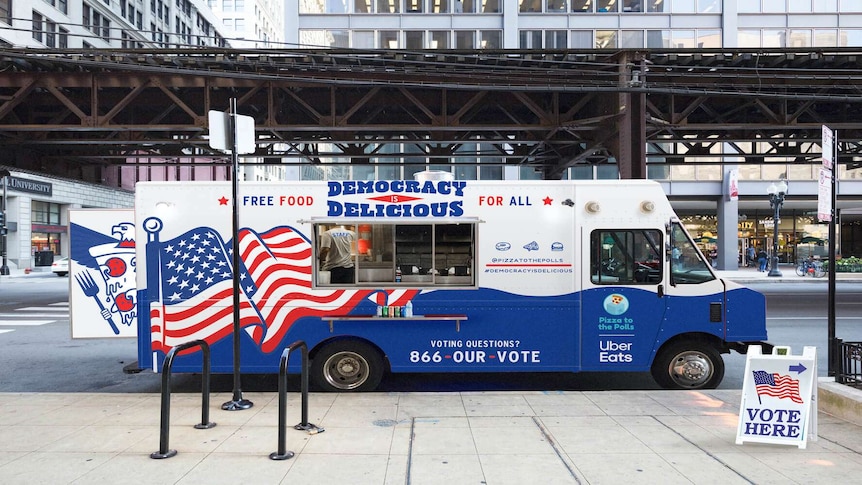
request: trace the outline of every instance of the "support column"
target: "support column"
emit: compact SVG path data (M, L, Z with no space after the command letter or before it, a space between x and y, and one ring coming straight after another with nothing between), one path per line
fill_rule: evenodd
M718 265L717 270L738 270L738 265L738 199L730 196L728 182L732 177L731 173L737 170L737 166L725 166L724 171L723 195L717 200L717 233Z

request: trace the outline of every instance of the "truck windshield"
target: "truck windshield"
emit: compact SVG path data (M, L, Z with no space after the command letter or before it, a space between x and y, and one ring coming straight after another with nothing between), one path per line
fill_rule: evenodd
M671 284L697 284L716 279L703 255L698 249L680 223L674 222L671 229Z

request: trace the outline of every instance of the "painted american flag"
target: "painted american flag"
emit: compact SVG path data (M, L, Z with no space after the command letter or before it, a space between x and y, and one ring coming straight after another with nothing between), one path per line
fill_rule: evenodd
M789 376L759 370L753 371L754 377L754 381L758 398L763 395L775 397L781 399L789 399L794 402L800 404L804 404L799 392L799 380L794 379Z
M308 316L323 316L331 314L348 314L365 297L379 304L403 305L417 294L415 290L375 290L312 289L312 248L308 239L291 227L281 226L260 234L250 229L242 229L239 233L240 263L240 325L266 353L279 350L281 340L296 320ZM151 320L152 349L166 352L178 344L195 339L202 339L211 344L231 334L233 327L233 312L232 245L224 242L215 230L200 226L166 242L150 242L159 245L159 260L155 266L161 274L161 302L154 303L150 310Z

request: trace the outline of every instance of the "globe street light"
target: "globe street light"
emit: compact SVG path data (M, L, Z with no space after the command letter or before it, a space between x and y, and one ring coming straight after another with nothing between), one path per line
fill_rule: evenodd
M767 189L767 193L769 197L770 205L773 210L773 224L774 228L773 247L773 251L770 270L768 274L769 277L779 277L783 275L778 268L778 229L780 214L780 208L782 207L788 187L784 180L779 180L778 184L772 182Z

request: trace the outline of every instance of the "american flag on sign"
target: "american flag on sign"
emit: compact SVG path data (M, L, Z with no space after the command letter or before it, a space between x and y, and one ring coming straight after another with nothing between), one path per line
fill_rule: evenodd
M760 369L759 371L753 371L756 390L759 400L762 395L772 396L781 399L789 399L794 402L800 404L804 404L799 391L799 381L790 377L776 373L769 373Z
M378 291L369 290L312 289L312 248L308 239L291 227L281 226L260 234L246 228L239 231L240 265L240 325L266 353L278 350L280 342L295 321L305 316L324 316L330 314L347 314L366 297L380 304L403 305L419 292L412 290ZM202 339L211 344L229 335L233 329L233 294L232 245L224 241L214 229L200 226L166 242L150 241L158 248L158 261L148 261L147 268L157 268L161 276L161 301L153 303L150 308L152 349L167 352L173 347L189 340Z

